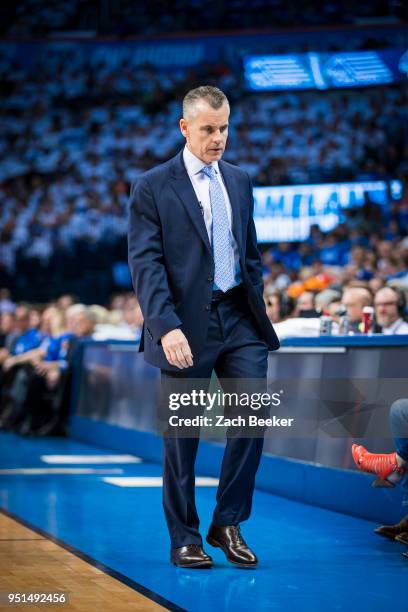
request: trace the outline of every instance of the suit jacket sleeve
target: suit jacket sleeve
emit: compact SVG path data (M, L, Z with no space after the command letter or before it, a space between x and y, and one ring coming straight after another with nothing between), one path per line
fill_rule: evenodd
M181 326L181 322L175 311L175 307L169 288L163 253L161 224L154 198L149 184L145 178L141 178L132 185L129 206L128 260L134 288L141 307L144 318L146 330L155 343L159 342L162 336L173 329Z
M254 207L253 189L249 174L248 177L248 181L250 205L247 234L245 260L247 270L253 285L261 296L263 296L264 287L262 271L262 265L261 256L257 246L257 240L255 224L253 219Z

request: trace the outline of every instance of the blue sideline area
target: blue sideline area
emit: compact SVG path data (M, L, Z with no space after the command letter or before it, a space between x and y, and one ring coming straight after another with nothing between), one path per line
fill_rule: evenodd
M403 492L401 487L393 489L373 489L370 485L373 480L372 476L355 471L332 468L292 459L268 455L264 452L256 481L258 489L294 500L373 521L391 524L400 521L403 513ZM97 444L122 452L133 452L136 448L138 455L150 461L162 462L162 441L154 434L120 427L74 415L71 420L71 435L81 441ZM197 473L218 478L224 445L201 441L196 461Z
M103 344L88 340L83 342L77 356L73 386L70 432L75 439L124 452L137 452L148 461L161 462L162 452L161 440L155 435L140 429L152 429L149 419L141 426L124 427L112 424L111 417L116 417L116 402L123 399L121 395L114 396L114 390L123 386L125 396L143 398L147 395L145 382L149 379L149 389L153 387L156 373L144 363L135 343L116 341ZM264 453L257 479L257 488L304 503L310 504L369 520L391 523L399 521L403 512L403 487L381 490L371 488L372 477L353 470L328 467L312 462ZM293 348L301 352L287 355L289 365L295 362L300 377L341 377L345 379L357 370L356 376L373 380L394 378L406 382L405 360L408 336L355 336L343 337L289 338L282 342L283 350ZM201 442L197 460L197 470L203 474L218 477L223 445ZM93 386L86 382L100 363L109 366L108 383L96 381ZM284 360L285 354L279 355L282 350L277 353L282 367L278 376L283 378L292 376L293 366L289 367ZM105 412L99 407L105 395L112 398ZM337 348L345 351L343 356L324 352ZM307 352L314 349L323 351L323 357ZM93 419L85 413L92 404ZM138 381L135 388L129 386L129 380ZM150 405L146 405L145 414L151 413ZM127 410L134 414L134 409L129 403ZM91 375L86 376L88 369Z
M0 473L0 507L13 516L46 533L108 568L117 575L157 594L169 609L181 609L197 612L210 610L240 612L248 609L308 612L358 609L382 612L392 604L397 609L405 610L408 597L408 561L401 556L404 546L378 538L372 531L376 523L293 501L256 489L252 519L243 526L243 533L262 560L257 570L241 570L228 564L220 551L206 547L214 558L215 566L212 570L191 571L174 568L168 563L169 544L161 506L161 487L124 488L105 482L103 478L111 475L112 469L123 477L160 476L161 464L149 460L132 464L110 464L101 458L100 464L90 466L102 471L94 474L38 474ZM53 438L31 439L0 433L0 469L51 467L40 458L45 454L66 455L112 454L112 449L133 443L133 454L144 455L142 438L119 438L116 431L97 432L101 439L98 447L72 439ZM205 535L215 500L215 486L197 488L197 506L202 519L201 532ZM294 478L289 462L271 463L265 456L259 480L261 485L274 465L276 483ZM203 447L199 462L199 474L207 474L211 464L215 465L218 449L210 459L207 455L208 447ZM358 479L361 498L369 506L367 479ZM84 435L84 423L76 423L77 433L80 424ZM323 475L322 489L329 479ZM86 460L83 465L75 463L75 468L86 467Z

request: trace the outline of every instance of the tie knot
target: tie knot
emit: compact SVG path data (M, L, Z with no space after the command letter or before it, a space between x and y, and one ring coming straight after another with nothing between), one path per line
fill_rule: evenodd
M207 165L209 166L204 166L201 171L202 172L211 179L215 178L215 168L211 165Z

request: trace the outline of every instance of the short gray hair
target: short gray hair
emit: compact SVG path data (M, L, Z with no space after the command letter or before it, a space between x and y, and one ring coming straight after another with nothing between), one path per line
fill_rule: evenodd
M228 99L224 93L218 88L213 86L205 85L190 90L185 96L183 100L183 118L192 113L192 109L199 100L205 100L213 109L218 109L225 103L229 104Z

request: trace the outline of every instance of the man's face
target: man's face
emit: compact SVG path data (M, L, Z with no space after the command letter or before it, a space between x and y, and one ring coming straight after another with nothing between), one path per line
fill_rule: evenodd
M84 337L92 334L94 330L94 324L87 315L86 313L78 313L75 318L74 325L74 332L76 336L80 337Z
M180 128L183 135L186 139L188 148L194 155L207 164L221 159L225 149L228 133L228 123L230 111L229 106L226 102L218 109L214 109L205 100L199 100L196 103L191 117L180 119Z
M40 313L36 309L32 309L30 313L29 320L29 327L31 328L35 328L39 326L41 321Z
M30 314L25 307L18 307L16 310L15 316L16 330L21 334L25 333L30 327Z
M2 333L7 334L11 333L13 331L14 325L14 316L10 313L6 312L1 314L0 327Z
M342 305L340 301L334 301L330 303L326 309L328 313L328 315L332 317L334 320L338 322L340 318L338 312Z
M47 308L43 313L41 319L41 328L44 333L51 333L52 331L52 326L53 318L55 314L55 310L52 308Z
M297 305L296 312L298 313L303 310L310 310L314 309L314 297L312 293L308 292L304 292L298 297L297 301Z
M349 319L353 323L362 321L364 302L357 293L352 291L348 292L346 291L343 296L342 305L346 308Z
M387 287L378 291L375 297L374 304L377 323L382 327L388 327L398 320L400 316L398 312L398 298L395 292Z
M281 320L280 315L280 307L279 300L277 295L265 295L264 298L266 306L266 312L269 319L272 323L276 323Z

